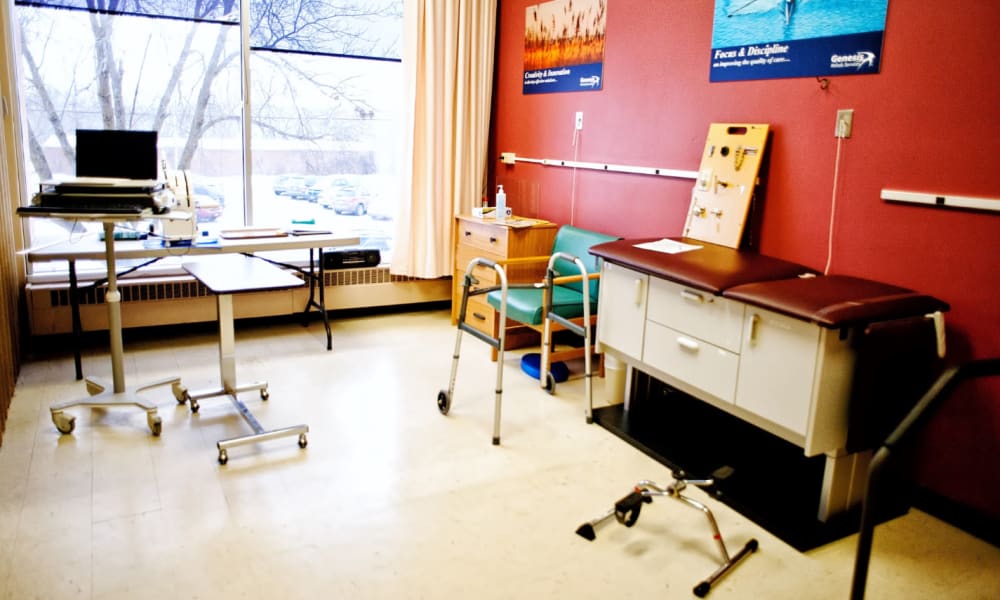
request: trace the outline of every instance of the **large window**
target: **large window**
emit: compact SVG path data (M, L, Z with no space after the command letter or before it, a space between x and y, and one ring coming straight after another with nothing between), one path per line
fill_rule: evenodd
M17 0L15 16L22 60L20 86L23 143L29 194L44 180L74 175L76 129L125 129L158 131L160 156L169 170L185 170L191 175L199 228L223 229L249 225L287 227L309 225L359 235L363 246L382 249L383 261L391 260L392 230L399 190L402 0L252 0L242 8L237 0ZM29 234L34 244L63 239L85 224L31 218Z

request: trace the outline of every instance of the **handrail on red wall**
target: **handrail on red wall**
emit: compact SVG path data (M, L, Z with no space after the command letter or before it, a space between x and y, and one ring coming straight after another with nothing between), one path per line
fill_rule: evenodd
M539 164L549 166L576 168L604 171L649 175L697 180L698 172L694 171L649 167L623 165L555 159L542 159L521 157L512 152L502 152L499 160L505 164L514 164L519 162Z

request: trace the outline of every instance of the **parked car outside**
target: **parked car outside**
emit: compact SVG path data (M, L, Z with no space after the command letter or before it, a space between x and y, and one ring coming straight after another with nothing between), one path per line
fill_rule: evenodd
M273 187L274 193L279 196L285 196L295 199L306 200L312 202L316 202L319 196L318 187L321 183L320 177L313 175L282 175L275 179Z
M196 221L200 222L213 221L217 220L223 213L225 204L225 196L220 191L209 185L197 182L193 184L192 189L195 211Z
M273 184L273 191L276 196L289 195L295 186L294 180L302 177L300 176L285 174L287 175L281 175L275 178Z
M362 216L367 214L369 206L374 198L364 187L350 186L341 186L331 185L326 188L320 200L321 207L333 209L338 214L348 214Z
M331 175L326 177L315 177L306 183L305 198L311 202L318 202L323 195L328 189L333 188L347 187L357 184L352 178L346 175Z

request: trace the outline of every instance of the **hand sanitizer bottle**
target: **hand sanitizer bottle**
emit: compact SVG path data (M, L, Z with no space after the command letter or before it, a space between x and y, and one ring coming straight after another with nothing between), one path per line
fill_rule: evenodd
M505 221L506 217L506 195L503 188L503 185L498 185L498 189L496 195L496 204L495 208L496 218L495 216L496 221L501 223Z

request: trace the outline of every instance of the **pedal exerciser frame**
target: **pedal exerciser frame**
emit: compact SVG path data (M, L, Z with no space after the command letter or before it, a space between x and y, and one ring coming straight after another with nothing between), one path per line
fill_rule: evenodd
M580 526L575 532L589 541L596 540L596 528L613 517L621 524L631 528L637 521L643 504L652 503L654 497L665 496L674 498L702 512L706 517L710 526L722 560L720 566L710 575L695 586L693 592L697 597L704 598L709 592L713 584L741 562L741 560L758 549L757 539L751 539L734 555L730 556L711 510L704 504L680 493L689 485L706 488L714 485L716 478L721 479L729 475L733 471L726 467L715 471L711 479L688 479L683 471L673 471L673 482L666 486L662 486L650 480L641 480L634 487L633 491L616 502L613 508Z

